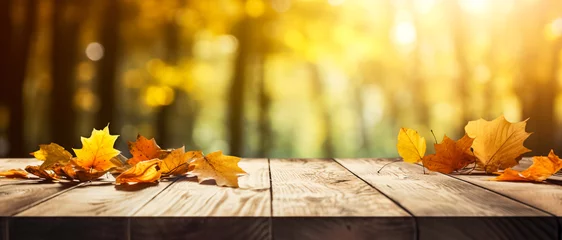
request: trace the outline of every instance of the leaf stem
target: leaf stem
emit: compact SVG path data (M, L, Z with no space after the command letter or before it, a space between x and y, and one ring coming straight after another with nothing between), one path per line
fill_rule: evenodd
M437 145L437 140L435 135L432 129L430 130L434 138L435 145L436 143Z
M401 161L400 160L399 158L398 160L394 160L394 161L384 164L377 172L378 173L380 173L382 169L386 167L387 165Z

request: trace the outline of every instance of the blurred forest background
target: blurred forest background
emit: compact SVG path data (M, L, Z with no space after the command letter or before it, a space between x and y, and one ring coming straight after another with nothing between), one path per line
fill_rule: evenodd
M206 152L217 150L244 157L396 157L396 137L400 127L415 128L432 144L431 128L440 140L444 133L455 139L463 135L466 121L481 118L491 120L504 113L509 121L520 121L530 117L527 129L533 133L526 143L534 155L546 155L550 148L562 152L562 23L562 1L554 0L161 0L1 0L0 5L0 53L0 156L25 157L40 144L55 142L67 148L80 148L80 136L88 136L93 128L101 129L109 123L112 134L120 134L116 147L126 152L126 141L133 141L138 133L156 139L162 147L179 147L185 143L187 149L200 149Z

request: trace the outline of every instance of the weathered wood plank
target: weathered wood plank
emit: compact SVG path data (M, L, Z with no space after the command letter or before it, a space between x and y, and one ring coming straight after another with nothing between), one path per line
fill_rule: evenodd
M457 178L496 192L511 198L515 199L543 210L557 216L562 217L562 186L554 184L542 183L512 182L507 182L489 181L494 176L479 174L475 175L451 175L451 177Z
M556 239L558 232L558 224L555 218L546 213L534 208L465 182L438 173L430 172L424 175L421 166L400 162L393 163L387 166L379 173L376 172L385 164L396 159L335 159L342 165L400 204L416 217L419 235L420 239L467 239L484 237L490 239L511 239L525 237L536 239ZM455 218L472 216L475 218ZM496 218L485 218L487 216Z
M190 239L238 239L242 240L251 239L271 239L270 232L270 217L135 217L131 219L131 239L137 240L148 239L167 239L171 240Z
M136 214L136 216L176 216L176 218L152 218L138 217L131 220L132 238L137 239L152 239L156 238L173 239L211 238L216 239L228 238L243 239L270 239L270 219L271 211L270 188L268 159L242 159L238 165L250 174L239 178L239 188L217 187L214 183L204 184L199 184L195 178L186 178L178 181L159 195Z
M78 183L67 183L69 182L54 183L49 181L45 181L38 178L26 179L12 179L0 178L0 216L10 216L24 210L61 192L76 186ZM34 159L0 159L0 171L12 169L23 168L28 165L40 165L41 161Z
M323 234L329 233L330 239L368 239L379 238L412 239L415 231L413 219L410 215L382 194L349 172L331 159L271 159L270 164L272 183L273 234L275 239L322 239L316 236L328 236ZM340 236L345 238L339 238L334 236Z
M199 217L222 216L230 217L237 216L243 216L247 217L258 216L270 216L271 209L270 202L270 183L267 159L242 159L238 165L250 174L239 178L239 184L240 188L218 187L214 183L203 184L199 184L195 178L185 178L178 181L173 185L165 190L136 214L138 216L182 216Z
M119 185L119 186L114 185L112 181L103 181L91 182L81 185L22 212L15 216L131 216L160 192L168 186L173 183L173 179L166 179L156 184Z
M104 239L113 240L129 239L128 219L124 217L34 217L11 217L9 220L9 240L42 239L50 239L54 240L65 239L96 240Z

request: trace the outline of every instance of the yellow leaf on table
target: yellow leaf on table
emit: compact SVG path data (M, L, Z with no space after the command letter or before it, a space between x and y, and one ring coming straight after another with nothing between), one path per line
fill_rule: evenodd
M150 160L150 159L159 158L160 153L161 149L157 144L154 138L150 139L150 140L139 134L135 142L128 142L128 146L131 153L134 156L128 160L129 165L134 165L141 161Z
M181 175L187 173L188 169L188 165L191 160L195 158L199 158L203 156L201 151L193 151L185 152L185 146L174 150L164 158L161 167L162 171L162 175L167 176L176 175Z
M398 135L398 140L397 147L399 155L403 158L405 162L414 163L420 162L424 156L426 149L426 143L425 139L418 134L418 132L412 129L405 128L401 128Z
M27 166L25 169L25 171L41 178L43 178L49 180L54 180L59 178L56 175L56 174L48 172L46 172L51 170L46 170L40 169L40 166Z
M85 171L90 171L93 169L99 172L104 172L119 165L113 158L121 152L113 148L115 142L119 135L110 135L108 125L102 130L93 129L91 137L87 138L81 137L83 148L81 149L73 149L77 157L73 161L77 167L81 168Z
M246 174L246 172L237 165L241 158L238 157L223 155L221 151L216 151L203 157L194 159L190 164L188 173L197 176L199 183L209 179L214 179L217 185L221 186L238 187L238 175Z
M426 155L422 160L423 166L430 170L447 174L461 169L472 163L474 163L475 159L470 150L474 139L465 134L463 137L456 142L445 135L442 142L439 144L435 144L436 154Z
M158 159L154 159L152 160L142 161L120 174L115 180L116 184L129 183L136 183L147 182L145 183L155 182L159 180L161 176L161 168L162 160Z
M562 169L562 160L556 155L552 149L547 157L541 156L537 156L533 157L533 164L527 169L520 172L509 168L507 169L493 180L502 181L530 181L541 182L545 180L554 174Z
M526 121L515 123L508 122L503 115L492 121L488 121L481 119L475 121L471 121L466 125L465 130L469 137L475 138L472 147L477 158L479 165L482 166L487 173L495 172L499 169L504 169L517 165L521 155L532 150L523 147L523 143L530 134L525 131Z
M22 169L11 169L9 170L0 172L0 177L13 178L27 178L28 172Z
M71 153L67 151L61 146L55 143L51 143L49 144L45 144L39 145L40 149L30 154L36 158L36 159L44 161L40 168L43 169L53 169L57 164L64 165L69 162L72 158Z

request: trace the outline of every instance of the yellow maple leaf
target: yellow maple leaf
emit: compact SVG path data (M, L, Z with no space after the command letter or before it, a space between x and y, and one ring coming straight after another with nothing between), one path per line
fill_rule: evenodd
M157 144L154 138L148 139L143 136L139 134L135 142L128 142L128 146L131 153L134 156L128 160L129 165L134 165L141 161L149 160L151 159L158 158L161 153L161 148Z
M471 121L466 125L465 130L469 137L474 138L473 148L479 164L488 173L496 172L499 169L503 169L517 165L521 155L531 151L523 146L524 141L531 133L525 132L526 120L518 123L509 123L503 115L492 121L488 121L481 119L475 121Z
M491 180L504 181L530 181L541 182L545 180L557 172L562 169L562 160L556 155L552 149L547 157L541 156L537 156L533 157L533 164L527 169L520 172L509 168L504 171L501 175Z
M11 169L9 170L0 172L0 177L13 178L27 178L28 172L22 169Z
M420 162L424 156L426 149L426 143L425 139L418 134L418 132L412 129L405 128L401 128L399 132L398 137L397 147L399 155L403 158L405 162L414 163Z
M115 180L116 184L129 183L134 183L147 182L145 183L155 182L159 180L161 176L161 168L162 160L158 159L154 159L152 160L142 161L120 174Z
M448 174L454 171L460 170L475 161L475 157L471 155L470 149L474 139L465 134L463 137L456 142L445 135L442 142L433 146L435 146L436 154L424 156L422 160L423 166L430 170Z
M175 176L185 174L188 170L188 165L191 160L195 158L199 158L203 157L202 152L200 151L193 151L185 152L185 147L181 147L172 151L164 158L161 166L162 170L162 175L166 176L177 175Z
M241 158L238 157L223 155L221 151L217 151L200 158L195 158L190 164L189 169L189 173L197 176L199 183L210 179L214 179L217 185L221 186L238 187L238 176L247 173L237 165Z
M81 140L83 147L82 149L73 149L76 155L76 159L74 161L75 165L87 171L89 171L93 169L100 172L104 172L119 165L114 158L121 152L113 148L115 142L119 135L109 135L109 125L102 130L93 129L91 137L87 138L81 137Z
M67 163L69 163L72 158L71 153L67 151L61 146L55 143L48 144L43 144L39 145L40 149L30 154L36 158L36 159L44 161L40 168L43 169L53 169L57 165L64 165Z

